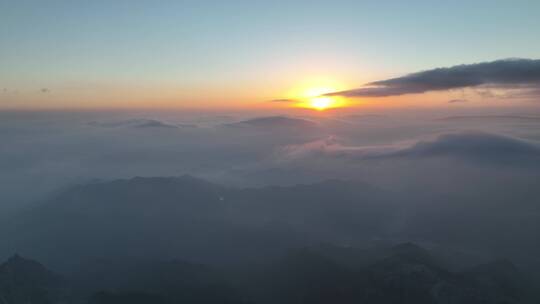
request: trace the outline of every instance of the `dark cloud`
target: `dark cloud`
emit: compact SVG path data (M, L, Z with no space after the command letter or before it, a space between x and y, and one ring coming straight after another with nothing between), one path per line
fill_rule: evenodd
M39 90L41 91L39 92L44 93L48 93L51 91L47 88L43 88Z
M432 91L438 91L488 85L507 88L528 88L540 86L540 60L528 59L507 59L488 62L455 66L447 68L439 68L410 74L400 77L383 80L370 83L363 87L355 89L332 93L327 95L336 95L350 97L379 97L394 96Z

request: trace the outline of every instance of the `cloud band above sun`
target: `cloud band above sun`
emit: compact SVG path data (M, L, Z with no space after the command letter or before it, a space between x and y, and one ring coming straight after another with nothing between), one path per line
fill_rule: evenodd
M416 94L434 91L441 91L483 86L490 86L511 89L519 89L528 90L532 92L539 92L540 84L540 59L505 59L496 61L471 64L458 65L446 68L438 68L410 74L400 77L377 81L369 83L359 88L348 90L333 92L324 95L329 96L358 97L380 97L397 96L409 94Z

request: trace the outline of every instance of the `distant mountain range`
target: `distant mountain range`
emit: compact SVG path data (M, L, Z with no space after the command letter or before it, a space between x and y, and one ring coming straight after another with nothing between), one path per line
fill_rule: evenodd
M303 130L320 127L316 122L310 120L299 118L295 118L283 116L267 116L265 117L258 117L237 122L227 124L227 126L236 127L244 127L267 128L272 128L270 129L279 128L299 128Z
M189 176L182 176L103 181L75 186L62 191L4 223L0 230L2 240L1 253L5 255L15 252L34 257L61 271L70 280L62 279L37 263L15 256L0 267L0 303L53 303L71 289L70 296L92 303L144 303L134 299L144 299L148 303L372 303L526 303L532 293L526 278L509 259L472 267L480 259L466 255L482 248L497 250L497 254L486 255L480 260L487 261L489 256L508 257L534 272L535 266L521 255L513 255L512 247L525 244L534 258L537 222L532 220L535 203L520 201L507 206L506 201L463 201L453 197L434 197L390 192L363 183L332 180L306 185L238 189L227 187ZM514 222L525 210L527 215L521 222L525 228L501 224L507 221ZM420 240L431 249L411 243L395 244L407 239ZM180 295L171 290L184 290Z
M268 261L256 267L234 269L227 271L217 271L205 266L176 260L168 262L144 260L100 260L88 262L67 280L53 273L37 262L16 255L0 266L0 302L13 304L36 303L140 304L179 303L331 303L335 304L348 303L419 303L462 304L535 303L536 293L523 274L509 261L500 261L484 264L459 272L449 271L427 250L410 242L391 247L372 249L374 255L369 260L361 254L354 255L357 266L351 266L347 261L327 253L324 247L306 247L292 250L275 260ZM349 251L354 248L334 246L333 251Z
M124 127L147 128L176 128L177 126L160 121L159 120L151 119L139 118L141 119L133 119L117 121L102 122L94 121L88 123L89 125L94 126L104 127L111 128Z
M167 252L172 258L181 254L185 257L202 261L215 260L243 260L263 253L276 254L287 248L322 241L334 241L338 235L343 243L362 235L379 235L378 227L386 221L386 216L393 211L391 195L373 187L337 181L329 181L311 185L241 189L228 188L188 176L173 178L140 178L93 183L74 187L62 192L34 208L16 217L1 230L11 247L7 249L62 261L73 256L90 257L127 254L137 257L150 257ZM65 257L61 256L68 252L72 253Z
M424 196L420 193L395 193L357 182L332 180L306 185L238 189L222 186L189 176L176 177L137 177L132 179L97 182L71 187L2 223L0 235L4 241L0 245L0 254L19 252L53 264L59 263L68 264L86 258L98 258L104 256L131 256L135 258L180 257L204 263L242 262L275 256L290 248L326 243L353 245L360 245L379 240L392 242L422 240L443 246L473 250L499 251L494 256L512 257L512 248L527 246L533 258L540 248L535 247L536 225L540 229L540 217L535 220L535 213L540 207L534 203L535 192L525 187L523 193L515 192L512 200L494 195L491 202L481 198L445 197ZM523 226L505 225L505 234L498 233L500 225L506 222L511 223L522 222ZM520 254L519 259L525 263L524 256Z
M389 248L377 250L377 256L370 262L364 261L365 265L361 267L352 267L335 257L330 257L314 248L306 248L291 253L274 265L265 279L270 281L269 285L276 287L266 296L278 295L274 303L518 303L527 302L530 297L528 286L523 285L522 275L512 264L500 271L499 262L490 263L462 272L451 272L446 269L426 250L414 244L406 243ZM363 258L359 255L356 262L360 263Z

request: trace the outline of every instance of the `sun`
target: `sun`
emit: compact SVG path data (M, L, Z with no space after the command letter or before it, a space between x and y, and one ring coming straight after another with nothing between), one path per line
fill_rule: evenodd
M310 99L310 105L311 107L320 111L324 110L332 106L333 102L333 99L330 97L315 97Z
M294 107L308 109L319 111L343 107L347 106L346 99L339 96L331 96L328 94L344 90L347 87L341 83L329 78L321 77L317 77L315 78L310 78L304 81L300 84L289 91L285 96L286 100L291 100L295 102L290 106Z
M302 101L300 105L302 107L314 109L320 111L324 110L344 106L342 101L339 97L329 96L324 95L330 93L337 91L337 89L332 87L312 87L304 90L301 97Z

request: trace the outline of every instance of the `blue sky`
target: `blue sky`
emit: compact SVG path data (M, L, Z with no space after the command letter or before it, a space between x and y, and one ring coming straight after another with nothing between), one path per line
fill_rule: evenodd
M270 97L312 75L328 75L352 85L436 67L479 62L511 57L537 58L540 53L540 1L214 1L23 1L0 1L0 67L0 87L21 92L47 87L59 93L66 89L76 95L77 88L81 88L81 96L93 89L109 96L118 88L138 87L198 93L210 92L208 99L230 94L232 98L249 99ZM100 94L94 94L91 98L100 98Z

